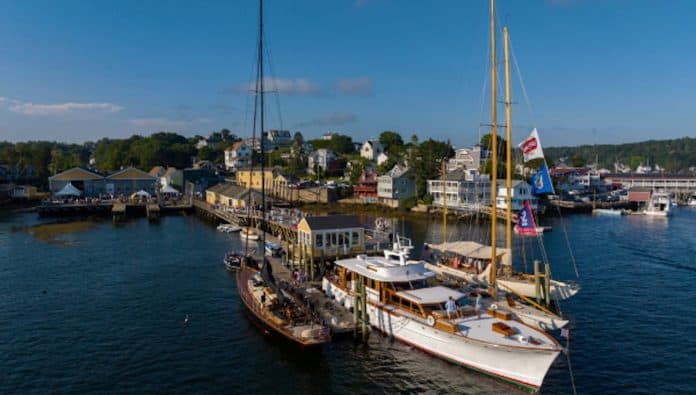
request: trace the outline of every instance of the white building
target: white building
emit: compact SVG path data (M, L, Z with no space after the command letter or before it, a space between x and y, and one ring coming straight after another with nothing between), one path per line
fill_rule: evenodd
M390 199L398 201L406 199L415 195L415 180L412 173L408 168L397 164L387 173L378 177L377 189L379 198Z
M440 179L427 180L427 191L433 198L433 205L443 207L446 198L446 203L449 208L458 209L476 209L481 206L490 206L491 202L491 196L490 179L488 175L481 175L478 170L471 169L467 170L460 169L447 173L444 181Z
M208 141L206 138L202 137L197 142L195 146L198 149L208 146Z
M362 146L360 152L361 157L365 158L372 161L376 161L379 155L384 152L384 148L379 141L370 139L365 141Z
M308 159L308 165L307 170L309 174L314 174L315 167L319 166L318 167L324 171L326 171L330 163L338 158L335 152L331 150L327 149L318 149L309 154Z
M536 209L538 205L538 198L532 195L532 186L525 181L521 180L512 180L511 199L511 205L512 211L516 212L522 209L524 201L526 200L530 201L531 209ZM505 180L500 180L498 183L498 188L496 202L496 208L501 209L507 209L507 189Z
M324 133L320 138L322 140L328 141L332 140L334 136L338 136L340 134L336 132L326 132L328 133Z
M288 146L292 144L293 140L291 135L288 130L270 130L266 133L267 141L269 142L274 146Z
M237 169L248 166L250 162L251 154L251 150L247 144L243 140L235 143L231 146L225 150L225 166L227 170L233 169Z
M380 165L388 161L389 157L387 153L383 152L377 156L377 164Z
M480 145L475 145L471 148L462 148L455 150L455 155L447 161L447 171L454 171L458 169L468 170L469 169L480 169L481 163L483 156L484 150L482 150Z

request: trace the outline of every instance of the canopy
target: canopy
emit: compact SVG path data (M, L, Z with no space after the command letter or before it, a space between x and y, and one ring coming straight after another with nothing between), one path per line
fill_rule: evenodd
M490 246L481 244L473 241L457 241L455 242L447 242L439 244L431 244L429 245L432 249L444 252L449 252L464 256L465 257L470 257L476 259L490 259L492 251ZM498 247L495 254L499 257L509 252L506 248L502 248Z
M149 198L151 195L147 192L143 190L139 190L131 195L131 198L142 197Z
M166 186L162 188L160 192L164 194L179 194L179 191L171 186L170 185L166 185Z
M63 197L70 196L81 196L82 192L74 186L70 182L64 186L60 191L55 194L55 196Z

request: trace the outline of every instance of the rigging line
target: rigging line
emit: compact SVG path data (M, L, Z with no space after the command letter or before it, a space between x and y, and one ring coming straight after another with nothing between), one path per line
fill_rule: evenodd
M571 363L570 356L570 330L568 330L568 333L566 339L566 357L568 364L569 374L571 382L572 389L574 395L577 395L577 392L575 384L574 376Z
M536 128L537 124L534 115L531 103L529 99L522 75L522 72L518 64L517 59L515 55L514 47L511 40L508 39L511 55L515 68L523 95L525 102L527 105L528 114L532 123L532 127Z
M267 37L265 37L266 44L265 46L265 50L269 72L272 78L271 80L273 84L273 91L275 99L279 125L279 130L283 130L283 120L281 111L280 98L280 93L277 85L277 81L272 77L277 77L275 70L274 64L272 60L270 46L269 41Z
M555 205L557 212L559 216L559 220L564 237L570 256L571 260L576 276L576 278L580 278L579 269L578 271L577 263L570 240L568 234L563 216L561 212L560 205ZM544 164L548 169L548 165L544 157Z

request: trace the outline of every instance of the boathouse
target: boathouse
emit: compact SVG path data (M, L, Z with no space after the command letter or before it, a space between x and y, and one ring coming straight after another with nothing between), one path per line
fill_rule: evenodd
M49 184L49 190L53 196L63 189L66 185L71 184L81 192L86 197L95 197L104 192L104 176L94 171L85 169L81 167L76 167L54 175L48 178Z
M297 226L299 243L303 246L311 249L313 256L346 254L353 252L365 252L365 229L361 224L357 216L349 215L331 215L329 216L312 216L303 218Z
M249 195L249 190L238 185L230 183L220 183L206 190L206 203L213 205L220 205L233 208L242 208L247 206ZM253 190L251 199L253 206L261 204L261 194Z
M134 193L140 191L147 191L151 196L155 196L158 178L153 176L142 170L133 167L129 167L105 177L104 189L107 194L129 196Z

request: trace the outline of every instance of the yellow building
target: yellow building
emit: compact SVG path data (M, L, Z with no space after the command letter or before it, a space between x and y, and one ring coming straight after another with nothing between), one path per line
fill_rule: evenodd
M262 172L259 166L254 168L244 168L236 171L236 178L237 184L248 189L250 187L257 190L261 190L262 180ZM264 176L265 188L270 194L282 190L287 187L290 182L289 177L282 174L278 168L268 168L263 170Z
M247 206L249 197L249 190L237 185L229 183L220 183L206 190L206 203L213 205L220 205L233 208L242 208ZM253 192L252 197L252 205L257 205L261 204L261 194L257 192Z
M328 256L340 254L357 253L365 252L365 229L361 224L357 216L347 215L332 215L330 216L316 216L303 218L297 226L299 243L303 246L312 248L314 256L319 256L323 254Z

